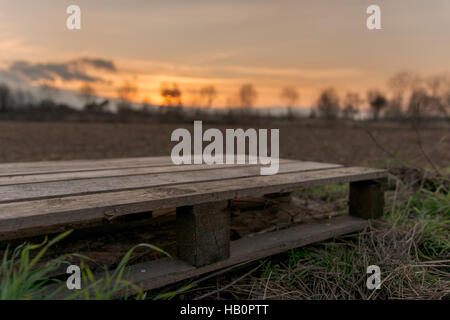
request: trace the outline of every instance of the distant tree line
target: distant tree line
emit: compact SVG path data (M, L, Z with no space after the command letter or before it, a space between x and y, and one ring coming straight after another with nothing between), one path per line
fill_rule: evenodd
M348 92L342 101L334 88L327 88L321 92L316 103L317 107L312 111L311 116L314 117L318 116L329 119L335 119L340 118L353 119L363 112L362 107L365 106L366 113L369 115L365 117L375 120L383 119L396 120L410 120L415 123L419 122L421 119L438 118L444 118L448 119L450 114L450 78L445 74L422 77L416 74L408 72L401 72L392 76L388 81L388 93L375 89L368 90L365 98L360 96L360 94L355 92Z
M408 119L415 123L426 118L449 118L450 108L450 78L445 74L423 77L410 72L401 72L392 76L387 82L388 92L377 89L369 89L364 96L357 92L347 92L343 97L339 96L337 90L331 87L323 90L319 93L316 103L309 117L320 117L328 120L365 118L376 121L381 119L398 120ZM0 115L11 111L44 110L63 112L71 110L69 105L55 103L59 91L50 84L45 83L39 87L40 100L36 99L30 92L19 89L13 89L5 84L0 84ZM139 108L135 108L138 103L139 89L133 82L126 81L116 89L116 113L122 117L138 112L149 112L151 104L148 99L144 99ZM181 115L184 95L177 83L161 83L159 93L162 101L158 112L164 114ZM85 83L79 88L78 97L83 103L83 111L92 114L103 114L112 112L109 99L100 98L92 85ZM251 82L241 85L236 93L227 99L227 105L241 114L250 114L258 98L258 92ZM212 107L218 96L218 91L214 85L205 85L195 92L195 99L188 105L201 108L206 110ZM290 119L295 117L294 109L300 98L300 92L294 87L288 86L281 89L279 97L287 111L286 116Z

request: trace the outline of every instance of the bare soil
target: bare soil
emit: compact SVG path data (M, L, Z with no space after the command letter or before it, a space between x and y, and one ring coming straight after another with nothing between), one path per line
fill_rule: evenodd
M418 131L412 129L407 124L381 123L361 125L357 123L333 124L304 120L292 122L241 124L218 124L213 126L223 130L227 128L280 128L280 156L284 158L330 162L352 165L386 166L393 163L392 155L400 162L404 161L412 164L431 167L427 157L437 166L448 167L450 163L450 147L449 126L442 125L436 126L430 125ZM192 129L193 123L168 124L110 123L37 122L5 122L0 122L0 162L110 158L122 157L157 156L169 155L174 144L170 140L171 132L177 128L185 128ZM210 126L204 125L204 130Z

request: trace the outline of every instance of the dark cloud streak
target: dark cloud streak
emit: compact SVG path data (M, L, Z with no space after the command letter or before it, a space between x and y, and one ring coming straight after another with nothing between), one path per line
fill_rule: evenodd
M37 81L41 80L48 81L53 81L59 79L67 81L102 82L106 82L103 78L96 76L89 75L89 70L91 69L101 70L111 72L116 72L117 70L113 61L99 58L92 58L84 57L64 63L32 63L25 61L15 61L5 70L0 70L0 75L9 75L9 77L14 76L31 81Z
M82 58L74 61L79 62L83 64L91 65L92 67L105 70L105 71L116 72L117 70L113 61L99 58Z

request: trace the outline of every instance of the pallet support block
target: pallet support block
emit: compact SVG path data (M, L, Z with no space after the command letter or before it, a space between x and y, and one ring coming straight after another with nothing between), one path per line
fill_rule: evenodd
M367 219L375 219L379 218L383 215L384 205L384 192L386 183L386 179L378 179L376 180L371 180L352 182L350 183L349 204L349 215Z
M228 259L230 255L230 212L228 200L217 202L207 203L191 206L185 206L177 208L176 215L176 227L177 257L182 260L187 262L192 265L198 267L203 266Z

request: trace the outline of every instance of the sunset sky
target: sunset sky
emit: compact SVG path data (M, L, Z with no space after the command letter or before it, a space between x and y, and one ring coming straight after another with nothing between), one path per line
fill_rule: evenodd
M186 105L195 99L195 92L205 84L214 84L220 94L214 104L221 107L234 99L240 85L251 82L259 92L257 106L277 106L282 104L278 95L284 86L295 86L300 93L299 106L309 106L314 102L320 89L330 86L336 87L342 96L347 90L363 92L369 88L385 89L387 78L396 72L406 70L427 74L450 71L450 0L444 0L370 0L276 0L127 0L39 0L0 0L0 81L23 87L49 82L60 88L76 91L84 81L90 82L100 95L114 97L118 86L129 80L139 87L139 100L147 99L153 103L160 103L159 90L161 82L177 82L184 93L183 100ZM81 7L82 29L77 32L66 29L66 7L74 3ZM382 30L369 31L366 27L366 8L372 4L380 5L382 12Z

